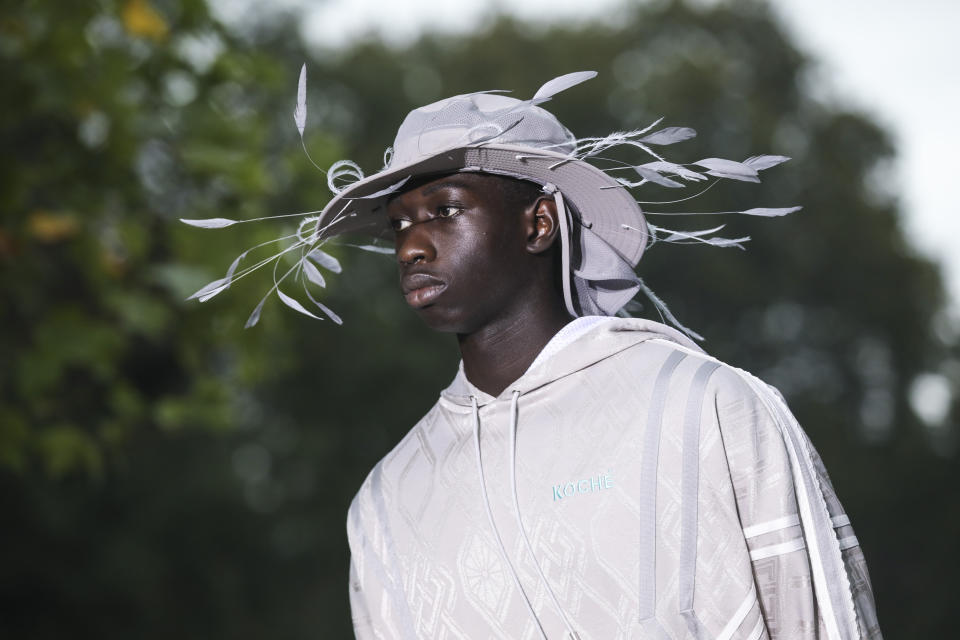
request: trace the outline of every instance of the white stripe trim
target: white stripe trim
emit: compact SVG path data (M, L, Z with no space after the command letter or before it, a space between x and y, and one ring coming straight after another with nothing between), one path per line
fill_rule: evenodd
M845 513L840 515L832 518L831 520L834 527L835 528L846 526L850 526L851 522L849 518Z
M786 516L773 520L749 526L743 529L744 537L747 539L775 531L799 525L801 520L797 514Z
M827 542L817 538L828 523L832 525L823 492L817 484L817 474L805 442L806 437L780 397L772 392L771 387L744 370L725 365L730 370L736 373L753 389L781 432L791 466L804 534L810 537L812 543L809 550L814 587L822 612L822 617L828 640L850 640L859 637L856 608L852 596L852 591L839 546L834 543L821 549L820 544ZM702 352L664 338L655 338L650 342L660 342L711 361L721 362ZM830 577L839 584L831 584L827 576L829 562Z
M754 628L751 632L747 637L747 640L759 640L762 636L764 625L763 616L761 615L758 620Z
M751 560L759 560L774 556L781 555L799 550L805 548L806 544L802 537L782 543L766 546L752 551L750 553Z
M838 541L838 544L841 550L843 550L857 546L859 546L859 542L855 534L847 537L843 538Z
M720 633L716 636L716 640L729 640L743 622L747 615L752 609L757 600L756 595L756 589L754 584L745 598L732 617Z

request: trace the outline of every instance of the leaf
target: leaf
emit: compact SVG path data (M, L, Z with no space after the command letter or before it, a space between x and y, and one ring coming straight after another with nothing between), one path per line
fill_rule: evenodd
M371 244L363 245L344 243L344 246L347 246L371 252L390 255L395 254L395 249L391 247L380 246Z
M285 294L278 288L276 291L282 302L289 307L299 312L316 319L320 320L324 319L306 309L300 302Z
M308 257L310 258L320 266L334 273L342 273L342 268L338 260L331 255L319 249L314 249L308 253Z
M745 215L769 217L777 217L787 215L802 209L801 205L796 207L782 208L754 208L740 212Z
M223 218L197 219L185 219L181 218L180 221L191 226L203 228L220 228L230 226L241 221L239 221Z
M596 77L597 71L581 71L563 75L550 80L540 87L531 100L534 103L544 102L551 99L555 95L571 87Z
M259 320L262 309L266 301L269 296L269 293L267 297L266 295L259 303L249 317L245 324L245 328L250 328L256 325Z
M685 186L681 183L677 182L661 175L656 171L643 166L635 166L634 169L638 174L648 181L668 187L675 188L681 188Z
M688 127L668 127L639 139L642 142L658 145L667 145L672 144L690 139L696 136L696 131Z
M165 40L169 33L170 27L161 14L146 0L130 0L125 3L121 12L121 16L125 29L132 35L151 39L157 42Z
M295 122L301 138L304 133L307 115L306 98L306 65L303 63L299 77L297 100L294 116Z
M315 284L319 285L321 287L325 287L325 280L317 267L310 261L306 259L301 260L301 265L308 279Z
M773 155L761 155L748 158L742 163L758 171L764 170L790 160L791 158L785 156Z
M707 173L712 176L743 181L754 182L759 182L757 175L757 171L753 168L739 162L718 158L707 158L692 163L708 169Z

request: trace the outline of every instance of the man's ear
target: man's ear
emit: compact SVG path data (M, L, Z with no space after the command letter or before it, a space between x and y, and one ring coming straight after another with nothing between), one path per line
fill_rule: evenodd
M553 198L549 196L543 196L524 212L527 232L527 252L535 254L543 253L553 245L559 233L559 222L556 204Z

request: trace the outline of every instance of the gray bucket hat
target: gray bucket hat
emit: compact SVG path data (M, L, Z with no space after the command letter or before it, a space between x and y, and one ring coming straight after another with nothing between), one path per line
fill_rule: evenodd
M358 231L379 235L390 232L383 209L385 199L411 177L462 171L471 171L511 177L536 183L559 201L565 301L571 315L612 315L637 294L638 286L633 270L649 241L642 209L623 186L599 168L571 156L577 149L577 138L550 113L535 104L549 99L556 91L595 76L591 71L562 77L540 90L532 100L523 101L496 93L476 93L451 97L410 111L399 128L387 165L380 171L339 191L318 218L321 226L347 211L334 232Z
M313 317L319 317L279 289L282 281L292 274L300 279L313 306L336 321L340 319L311 295L308 284L323 285L317 266L339 272L339 263L319 247L344 233L360 233L386 239L392 234L384 210L386 200L413 177L456 172L480 172L534 182L556 198L560 221L563 287L566 306L572 316L617 314L641 289L666 319L693 336L697 335L681 325L633 271L647 247L659 241L741 247L748 238L720 238L713 235L723 227L691 232L671 231L650 225L629 189L652 183L676 189L714 177L758 182L757 172L788 159L782 156L756 156L741 162L709 157L686 166L669 162L652 149L694 137L694 130L675 126L653 131L660 120L643 129L616 133L603 137L577 138L550 113L538 106L558 93L596 76L592 70L563 75L546 83L527 101L488 91L454 96L412 110L401 124L381 170L367 177L355 163L342 159L325 172L334 197L318 215L304 215L293 243L279 255L300 249L300 261L278 280L254 311L247 325L255 324L265 300L275 289L284 304ZM236 273L243 252L224 278L212 282L192 296L205 301L230 286L231 282L264 262ZM635 165L601 155L613 147L627 147L648 156L648 162ZM295 120L302 138L306 117L306 67L301 72ZM779 217L800 208L794 207L785 209L753 209L726 213ZM183 220L196 227L222 227L239 222L219 218L210 220Z

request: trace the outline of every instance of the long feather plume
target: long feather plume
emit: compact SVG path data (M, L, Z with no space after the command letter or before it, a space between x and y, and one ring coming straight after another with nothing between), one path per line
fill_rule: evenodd
M307 75L306 64L303 64L300 73L298 85L297 102L294 112L294 119L301 138L303 137L306 124L307 113L306 98L306 83Z
M535 94L531 100L532 104L538 104L549 100L555 95L569 88L593 78L597 76L597 71L580 71L566 74L552 79L542 85Z

